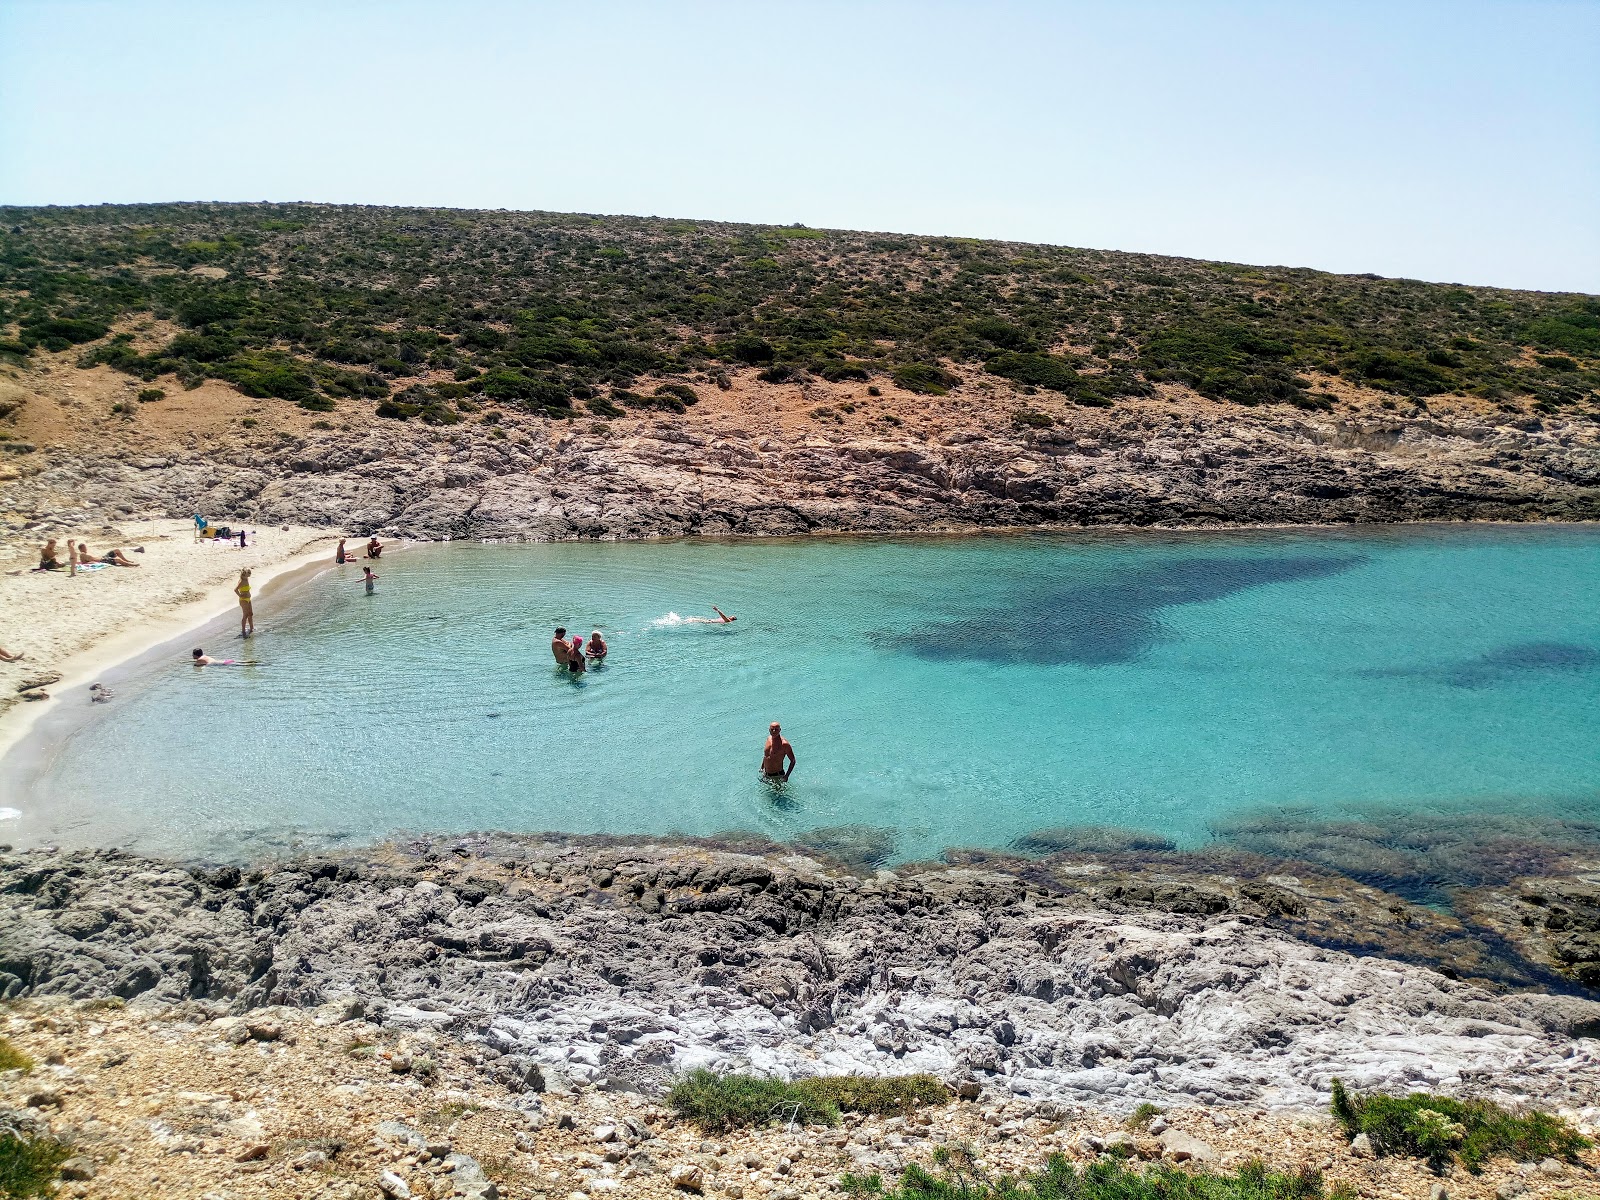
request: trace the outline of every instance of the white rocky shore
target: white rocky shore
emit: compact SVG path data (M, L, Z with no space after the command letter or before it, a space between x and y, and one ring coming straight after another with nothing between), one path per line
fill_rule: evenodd
M862 877L820 858L681 845L499 839L492 849L471 839L256 868L189 869L115 852L32 852L0 856L0 990L11 996L119 997L138 1007L197 1001L221 1013L334 1004L390 1031L447 1035L477 1047L484 1071L512 1089L654 1092L689 1067L745 1068L778 1075L933 1072L957 1088L1126 1111L1143 1102L1311 1109L1324 1106L1333 1075L1365 1088L1435 1090L1541 1104L1600 1119L1600 1004L1573 996L1494 992L1413 964L1321 948L1294 937L1270 918L1295 904L1295 879L1217 885L1218 902L1134 908L1097 891L982 867L926 866Z

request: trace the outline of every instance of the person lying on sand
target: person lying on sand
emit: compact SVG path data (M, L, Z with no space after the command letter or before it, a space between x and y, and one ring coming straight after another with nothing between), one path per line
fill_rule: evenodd
M720 609L712 605L713 611L717 613L717 618L695 617L688 617L684 619L684 623L724 624L736 621L738 617L725 615Z
M551 645L552 652L558 666L567 667L569 659L569 649L566 639L566 627L559 627L555 630Z
M571 640L568 650L567 668L570 673L575 675L585 673L588 668L583 650L583 638L575 635Z
M125 556L120 548L112 548L99 557L98 561L111 565L125 567L140 567L142 564L133 561ZM85 563L97 561L89 555L86 547L83 543L79 543L79 561Z
M608 647L599 630L594 630L589 639L585 651L586 656L596 661L604 659L608 652Z

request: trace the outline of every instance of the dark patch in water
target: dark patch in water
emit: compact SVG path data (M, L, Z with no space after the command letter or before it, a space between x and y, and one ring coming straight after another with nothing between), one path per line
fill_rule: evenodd
M1308 808L1245 815L1213 825L1213 833L1220 843L1269 857L1313 863L1420 904L1449 906L1451 888L1501 885L1525 876L1552 876L1568 870L1575 855L1585 859L1600 849L1600 823L1544 816L1503 813L1375 811L1358 819L1330 820Z
M854 824L848 825L816 828L796 838L795 845L822 853L853 867L881 867L892 857L897 846L898 835L895 829L867 825Z
M1134 661L1167 635L1157 616L1169 607L1213 602L1254 587L1333 576L1363 563L1363 556L1302 554L1270 557L1192 558L1155 566L1133 567L1105 581L1044 587L1020 592L1011 604L910 634L875 634L876 641L931 659L1061 663L1098 666Z
M1585 645L1560 642L1528 642L1510 644L1471 658L1431 665L1363 670L1360 674L1370 678L1418 678L1457 688L1480 688L1505 684L1529 673L1557 671L1586 671L1600 667L1600 651Z
M1088 825L1073 825L1036 830L1014 839L1010 847L1027 854L1047 854L1063 852L1086 853L1160 853L1176 851L1176 843L1163 835L1149 831L1125 828Z

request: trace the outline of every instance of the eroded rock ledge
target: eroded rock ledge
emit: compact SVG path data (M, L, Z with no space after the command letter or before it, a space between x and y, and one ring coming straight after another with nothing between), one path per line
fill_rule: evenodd
M354 432L290 432L238 444L168 452L51 450L29 461L27 477L7 485L7 508L30 520L72 521L148 511L225 513L255 522L296 523L420 537L620 538L677 535L775 535L834 530L880 532L1039 525L1189 525L1600 518L1600 427L1588 421L1523 417L1504 425L1481 416L1339 418L1228 411L1184 414L1137 403L1106 412L1087 410L1047 431L1014 430L1004 421L919 434L769 431L754 426L632 419L609 426L519 418L514 426L439 429L382 421Z
M781 1073L928 1071L1025 1096L1129 1107L1144 1099L1300 1106L1319 1103L1334 1073L1364 1087L1422 1086L1571 1105L1600 1092L1600 1042L1577 1036L1600 1028L1600 1004L1570 996L1496 993L1415 965L1316 947L1263 920L1272 897L1211 913L1120 907L981 865L912 867L864 878L818 857L684 845L502 838L430 843L251 869L190 869L109 850L0 855L0 988L13 995L118 996L140 1005L203 999L232 1007L342 1004L389 1028L445 1030L481 1043L501 1079L530 1089L586 1086L652 1090L674 1073L699 1065L741 1065Z

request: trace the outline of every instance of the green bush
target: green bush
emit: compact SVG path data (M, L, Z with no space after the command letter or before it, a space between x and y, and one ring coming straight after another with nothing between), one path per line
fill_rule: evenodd
M51 1196L61 1164L71 1156L72 1150L62 1142L48 1138L25 1139L12 1132L0 1132L0 1196L10 1200L28 1200Z
M1033 353L1004 353L991 358L984 368L988 372L1021 383L1071 395L1077 390L1080 378L1077 372L1064 360L1056 356Z
M776 356L776 350L771 344L762 338L751 335L740 335L724 346L720 352L723 357L729 357L752 366L772 363Z
M1054 427L1055 419L1044 413L1028 409L1017 409L1012 414L1013 424L1019 427L1042 428Z
M1576 1161L1578 1152L1593 1144L1560 1118L1537 1112L1520 1117L1491 1102L1479 1100L1463 1101L1416 1092L1403 1097L1352 1093L1337 1079L1333 1080L1331 1111L1349 1138L1366 1133L1376 1154L1425 1158L1432 1169L1440 1173L1456 1158L1469 1170L1477 1174L1491 1157L1504 1156L1524 1163L1550 1157Z
M884 1077L833 1076L804 1079L791 1082L740 1074L719 1075L702 1068L679 1080L669 1092L666 1101L680 1114L711 1133L774 1123L835 1124L841 1111L899 1115L917 1108L949 1102L949 1091L936 1079L927 1075Z
M927 363L910 363L896 367L890 374L897 386L911 392L930 395L943 395L960 382L958 377L938 366Z
M0 1037L0 1071L15 1070L30 1071L34 1064L32 1060L12 1045L7 1039Z
M848 1196L878 1200L1357 1200L1356 1193L1340 1184L1327 1189L1319 1172L1307 1168L1293 1174L1271 1171L1258 1162L1248 1163L1235 1172L1188 1171L1161 1164L1140 1172L1121 1161L1103 1158L1078 1169L1064 1155L1052 1155L1042 1170L1019 1178L992 1178L976 1168L969 1153L941 1148L935 1152L935 1172L916 1165L907 1166L896 1183L886 1188L880 1176L844 1175L839 1186Z
M163 388L146 388L137 391L137 400L142 403L150 403L157 402L165 398L167 394Z
M21 330L21 342L27 346L41 346L45 349L54 352L65 350L71 346L96 340L108 333L108 326L101 322L89 320L55 317L24 323Z
M600 417L613 418L625 415L624 410L604 397L597 396L589 399L584 402L588 411Z
M699 402L700 397L694 389L686 384L676 383L669 383L658 386L653 393L658 397L672 396L686 406L691 406Z

